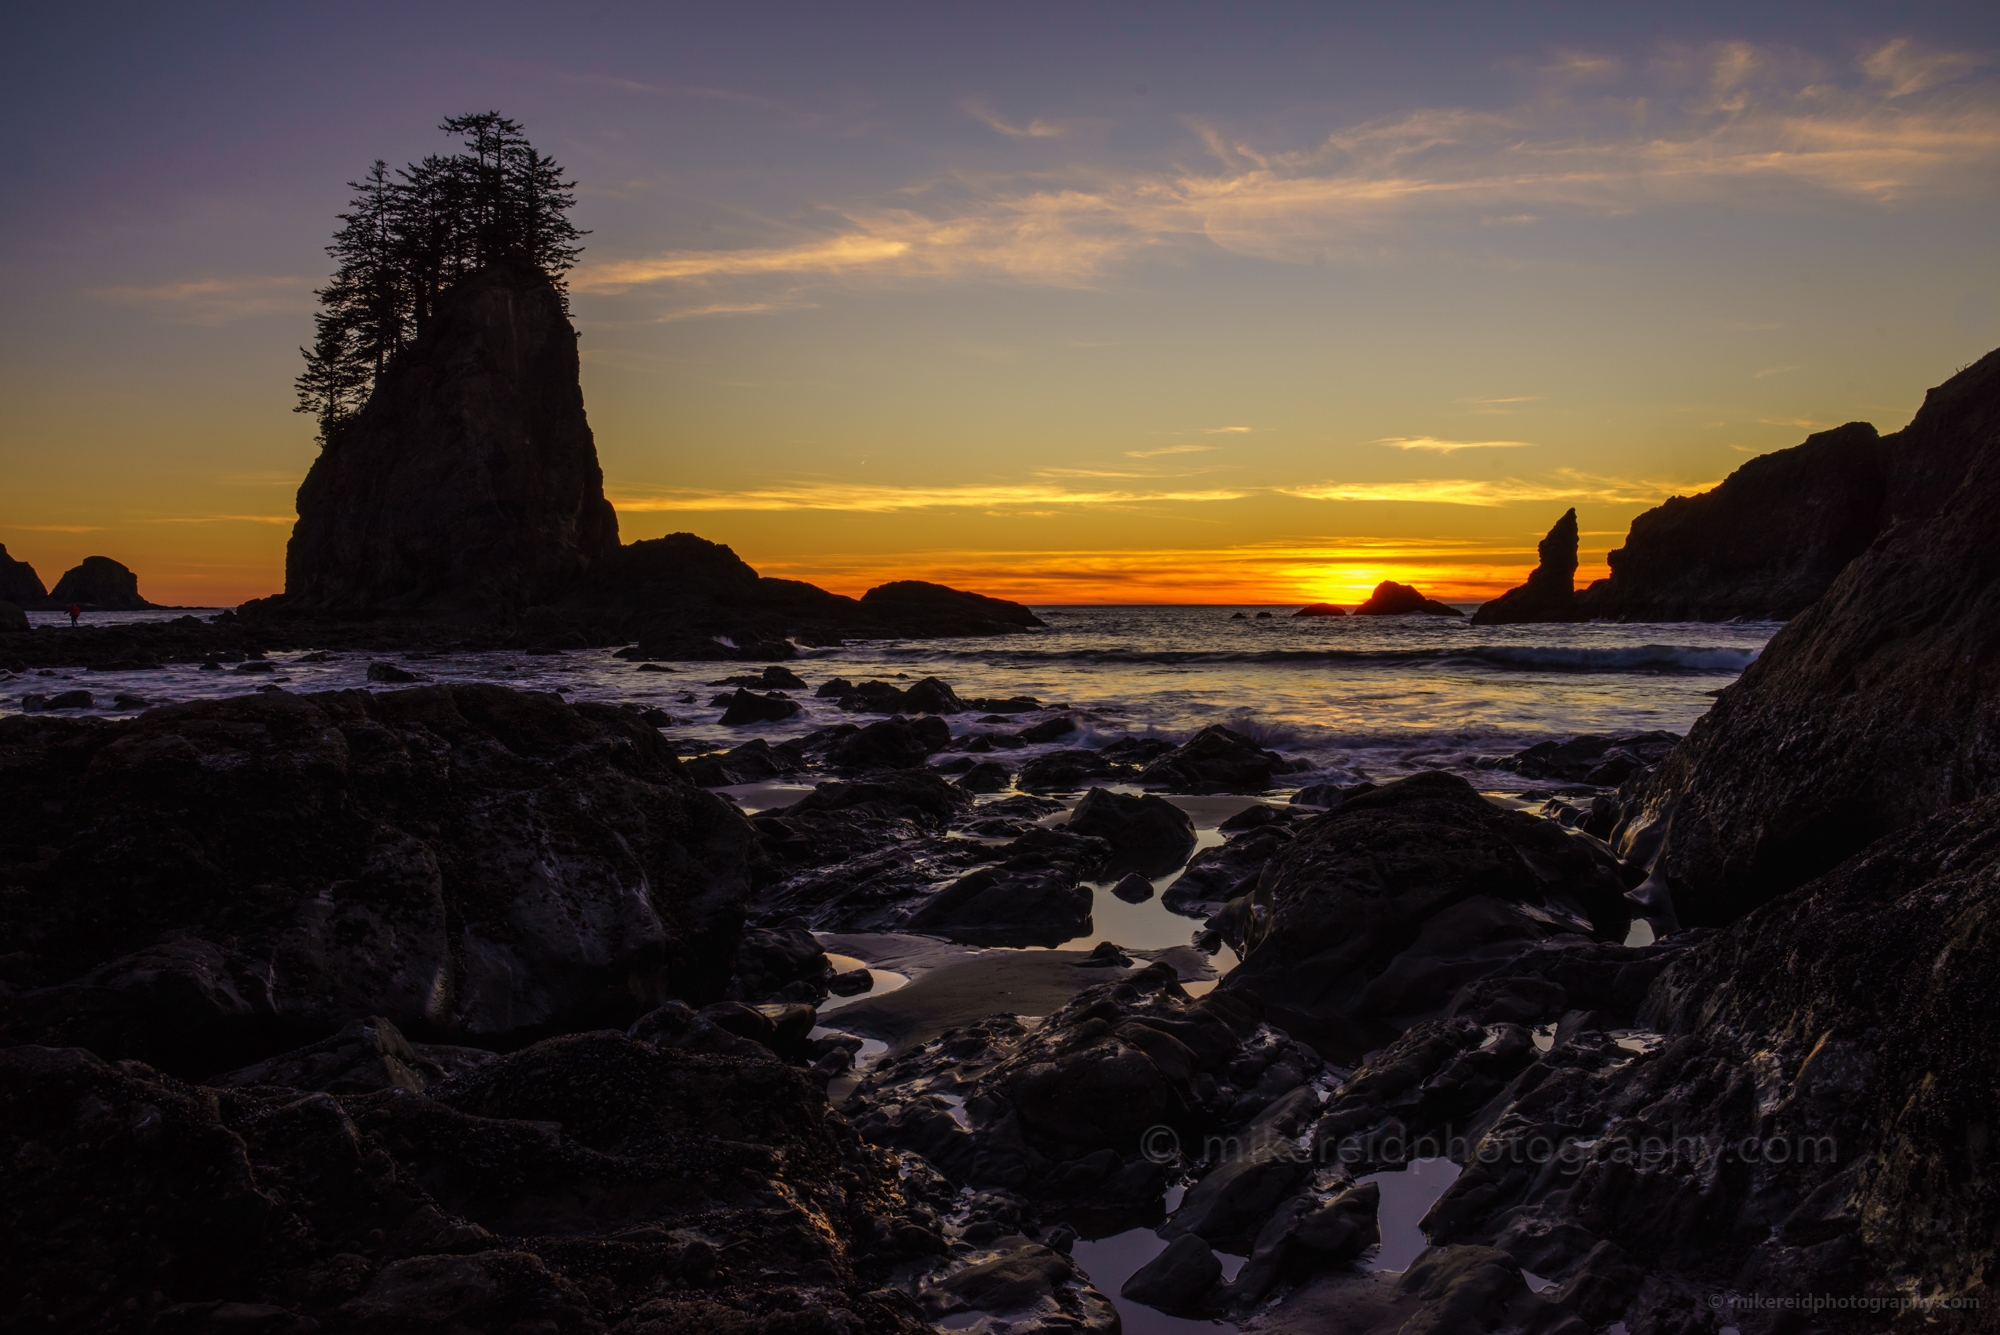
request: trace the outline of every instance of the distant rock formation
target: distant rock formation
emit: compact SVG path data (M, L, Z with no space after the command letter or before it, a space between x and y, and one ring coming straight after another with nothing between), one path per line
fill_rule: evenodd
M1579 619L1574 593L1574 578L1578 563L1579 534L1575 508L1568 509L1538 545L1539 564L1524 583L1476 609L1471 622L1475 625L1512 624L1526 622L1565 622Z
M1465 614L1461 610L1426 597L1413 587L1391 581L1384 581L1378 584L1368 599L1355 609L1353 615L1362 616L1403 615L1415 613L1461 617Z
M1900 437L1901 449L1926 460L1968 459L1967 475L1932 518L1900 524L1848 565L1824 596L1785 626L1660 767L1615 835L1621 854L1651 864L1654 890L1668 892L1684 924L1724 923L1830 869L1877 838L1914 825L1947 807L2000 791L2000 474L2000 353L1996 351L1934 391ZM1936 486L1934 472L1903 483L1905 498ZM1818 437L1823 452L1860 435Z
M21 606L29 606L40 602L48 596L48 592L31 564L13 558L8 554L4 544L0 544L0 599Z
M492 267L460 281L441 299L433 322L410 350L386 368L365 408L327 444L298 492L298 520L287 553L286 606L303 610L506 610L550 602L619 553L616 514L602 492L602 476L579 385L576 338L553 284L533 268Z
M1342 617L1347 615L1344 609L1336 605L1325 603L1315 603L1301 608L1293 613L1293 617Z
M565 618L620 614L640 638L644 657L788 658L793 636L820 643L855 635L987 635L1042 625L1025 606L918 581L900 581L871 590L857 601L800 581L763 578L725 546L683 533L621 546L583 404L574 331L551 282L533 269L495 267L465 278L444 295L430 329L382 374L366 407L331 439L300 488L284 597L251 605L256 614L410 612L520 616L524 638L557 645L578 634Z
M30 630L31 626L23 609L11 602L0 601L0 632L25 632Z
M107 611L146 610L157 606L141 596L138 590L136 574L117 561L103 556L90 556L62 576L43 602L44 606L60 609L75 604L89 610Z

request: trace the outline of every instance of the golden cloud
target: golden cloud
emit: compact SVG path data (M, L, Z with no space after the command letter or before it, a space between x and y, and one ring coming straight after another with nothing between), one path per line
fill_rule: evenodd
M878 513L941 508L975 508L1018 512L1018 507L1063 507L1124 505L1169 502L1204 502L1238 500L1252 493L1242 490L1129 490L1079 491L1053 485L967 485L928 487L905 487L827 482L737 490L664 489L650 492L628 492L611 497L616 510L631 512L834 510Z
M1484 449L1533 448L1530 442L1496 440L1492 441L1463 441L1445 440L1427 436L1412 438L1382 438L1373 443L1408 451L1423 451L1447 454L1465 450Z

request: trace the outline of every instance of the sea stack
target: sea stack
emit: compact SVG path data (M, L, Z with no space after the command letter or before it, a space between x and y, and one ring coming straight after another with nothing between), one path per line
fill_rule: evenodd
M90 610L107 611L147 610L156 606L139 594L136 574L119 562L105 556L88 556L77 566L64 573L46 599L46 605L59 608L75 604Z
M1353 611L1355 616L1374 616L1420 614L1459 617L1465 615L1461 610L1426 597L1413 587L1391 581L1383 581L1374 589L1369 598Z
M530 266L495 265L461 280L440 299L435 316L413 346L384 370L366 406L329 439L298 492L298 520L287 553L286 606L303 610L501 612L553 601L619 552L616 513L603 495L602 475L581 394L576 336L554 283Z
M1560 518L1538 545L1539 564L1524 584L1506 592L1477 609L1472 618L1473 625L1506 624L1529 622L1564 622L1578 619L1574 593L1574 578L1578 563L1579 534L1576 513L1572 507Z

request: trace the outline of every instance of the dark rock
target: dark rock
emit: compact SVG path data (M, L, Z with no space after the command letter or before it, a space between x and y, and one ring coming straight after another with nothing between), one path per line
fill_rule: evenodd
M1509 771L1534 780L1551 779L1602 786L1616 786L1637 770L1661 761L1681 740L1676 734L1657 730L1644 733L1612 736L1585 734L1562 742L1544 741L1507 757L1477 762L1479 767Z
M1054 741L1073 734L1077 731L1074 721L1066 716L1049 719L1022 730L1017 734L1022 741L1031 744L1039 744Z
M1034 697L1009 697L1005 698L975 698L965 702L967 709L980 711L986 714L1002 716L1037 711L1043 707ZM994 722L999 720L988 718L983 722Z
M1140 871L1152 876L1162 876L1183 866L1197 843L1192 819L1177 807L1156 795L1130 796L1094 787L1085 794L1066 825L1070 832L1104 839L1113 847L1109 872Z
M381 693L274 694L165 706L126 720L0 719L0 851L0 878L15 888L0 907L0 937L35 953L31 985L0 1012L9 1041L88 1045L99 1053L195 1074L241 1066L373 1013L420 1037L514 1034L534 1027L632 1015L673 995L705 1000L722 994L748 894L749 826L737 812L689 783L660 733L616 708L480 684Z
M1290 799L1290 804L1331 809L1338 807L1351 797L1374 791L1377 786L1369 781L1352 785L1316 784L1301 788Z
M1196 1236L1227 1249L1243 1251L1279 1205L1312 1173L1312 1157L1301 1153L1295 1138L1309 1126L1317 1100L1310 1089L1296 1089L1258 1114L1241 1133L1225 1142L1233 1150L1188 1192L1181 1207L1160 1231L1167 1237Z
M787 817L811 814L867 810L880 816L905 819L933 829L942 829L960 809L971 805L971 796L937 776L920 769L883 772L849 781L838 781L816 784L815 791L778 813Z
M370 664L366 671L366 679L373 682L395 684L413 683L422 680L419 676L388 662L375 662Z
M1630 922L1623 882L1608 855L1550 822L1494 806L1458 777L1432 771L1382 786L1307 824L1270 859L1249 897L1250 914L1242 929L1243 961L1223 986L1256 992L1278 1024L1337 1060L1366 1052L1418 1016L1437 1011L1460 985L1499 967L1538 941L1563 933L1621 941Z
M1241 612L1237 612L1232 614L1229 619L1234 620L1239 620L1248 619L1247 615Z
M1143 765L1173 751L1176 744L1164 738L1154 737L1123 737L1105 746L1100 753L1108 761Z
M792 742L773 747L765 738L753 738L721 754L699 757L684 764L688 773L700 786L711 787L753 783L773 779L796 772L802 768L802 758Z
M797 702L776 691L762 695L740 688L727 701L726 709L719 722L726 726L739 726L748 724L783 721L797 715L802 707Z
M1336 605L1325 603L1315 603L1303 607L1293 613L1293 617L1343 617L1347 615L1346 610Z
M1267 824L1216 847L1202 850L1189 863L1185 872L1166 890L1161 903L1171 911L1198 917L1213 914L1231 899L1250 893L1270 858L1292 840L1292 832L1281 826Z
M14 632L25 633L33 629L23 609L11 601L0 601L0 633ZM0 544L0 553L4 553L4 546Z
M796 1314L809 1298L851 1328L919 1335L915 1310L874 1294L898 1262L937 1243L924 1172L899 1180L896 1162L846 1135L806 1076L772 1060L692 1054L601 1032L548 1040L413 1091L399 1087L339 1096L257 1087L212 1089L188 1086L135 1063L112 1065L82 1050L16 1047L0 1051L0 1152L10 1167L9 1213L0 1229L8 1254L8 1312L15 1325L300 1334L315 1329L589 1331L656 1323L671 1330L756 1330L759 1314Z
M1575 509L1571 508L1560 518L1538 545L1538 564L1523 585L1513 588L1475 610L1471 624L1478 625L1573 621L1580 619L1574 592L1574 577L1578 562L1579 535Z
M907 929L969 944L1004 946L1053 946L1089 931L1093 898L1091 888L1079 884L1073 870L1046 864L1040 867L985 867L972 872L940 890L907 919Z
M91 610L145 610L156 606L139 595L135 574L116 560L102 556L88 556L77 566L64 573L43 604L59 610L75 603Z
M1053 752L1031 759L1022 766L1016 781L1018 787L1029 792L1059 792L1072 791L1084 787L1090 779L1115 778L1120 771L1097 751L1074 749Z
M1607 553L1611 574L1576 595L1577 610L1586 617L1631 621L1785 620L1804 610L1826 591L1840 571L1897 518L1917 518L1892 498L1893 457L1901 449L1922 447L1922 430L1881 438L1870 424L1857 422L1810 436L1803 444L1748 460L1713 490L1689 497L1675 497L1635 518L1623 546Z
M142 710L149 707L150 702L144 697L129 693L118 693L114 695L113 704L115 708L122 709Z
M1417 613L1433 615L1464 616L1463 611L1428 598L1412 587L1391 581L1384 581L1376 586L1370 597L1355 609L1353 615L1403 615Z
M988 761L970 766L958 781L959 786L969 792L986 793L1005 791L1011 785L1011 776L1006 767L996 762Z
M1268 611L1260 611L1255 614L1254 619L1273 619L1273 614Z
M56 711L74 709L89 709L95 707L95 696L89 691L77 689L48 695L32 694L23 697L22 706L24 712Z
M1217 828L1226 834L1255 829L1276 822L1281 822L1290 818L1286 810L1263 803L1255 803L1221 822Z
M903 694L901 706L904 711L915 714L954 714L964 712L967 707L955 694L949 685L934 677L925 677L912 684Z
M747 927L737 947L734 974L727 993L730 999L747 1002L767 1001L778 998L789 1001L823 1001L833 969L825 953L804 922L795 919L772 927Z
M1286 764L1281 757L1258 746L1253 740L1222 725L1210 725L1172 751L1148 764L1138 777L1141 783L1177 793L1260 793L1272 787L1272 775Z
M873 973L865 966L832 975L828 982L829 989L832 994L845 997L869 993L873 987Z
M577 338L556 288L537 271L497 265L462 279L443 294L431 321L412 348L388 364L364 409L325 446L299 490L297 522L287 551L286 604L289 608L457 609L496 610L550 602L619 555L616 514L603 495L601 473L578 382Z
M1931 517L1899 524L1850 564L1821 599L1785 626L1652 775L1612 841L1627 861L1647 866L1685 925L1720 924L1830 869L1874 840L1969 799L2000 791L2000 551L1992 541L1993 515L2000 512L2000 354L1991 354L1931 394L1896 442L1899 455L1969 458L1963 482Z
M48 595L45 587L31 564L13 558L7 552L4 544L0 544L0 600L22 607L39 605Z
M1137 904L1150 900L1154 894L1154 888L1150 879L1141 872L1134 871L1127 874L1112 887L1111 893L1123 902Z
M903 580L878 586L865 592L860 601L866 610L907 618L919 616L928 624L941 627L932 633L977 635L994 633L994 627L1010 630L1043 627L1045 623L1020 604L916 580Z
M251 660L238 665L232 670L238 673L271 673L276 671L278 665L266 660Z
M950 743L949 729L935 718L908 720L899 715L869 724L839 742L828 751L828 760L837 767L848 770L921 768L930 754Z
M834 678L822 684L815 692L815 698L837 698L854 692L855 686L844 678Z
M1120 1292L1123 1297L1169 1313L1198 1311L1223 1274L1221 1262L1206 1242L1192 1234L1185 1234L1169 1244L1166 1249L1127 1279Z
M807 683L794 672L780 665L772 664L756 674L742 674L726 678L718 684L767 690L804 690Z
M220 1087L270 1086L339 1094L363 1094L393 1088L421 1094L426 1087L494 1059L494 1054L476 1048L411 1044L391 1021L379 1015L349 1022L337 1034L320 1042L214 1078L211 1083Z

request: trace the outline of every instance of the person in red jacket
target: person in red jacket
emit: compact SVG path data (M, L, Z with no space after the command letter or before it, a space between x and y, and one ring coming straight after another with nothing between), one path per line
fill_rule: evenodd
M81 607L77 604L73 602L66 610L74 628L79 624L82 611Z

